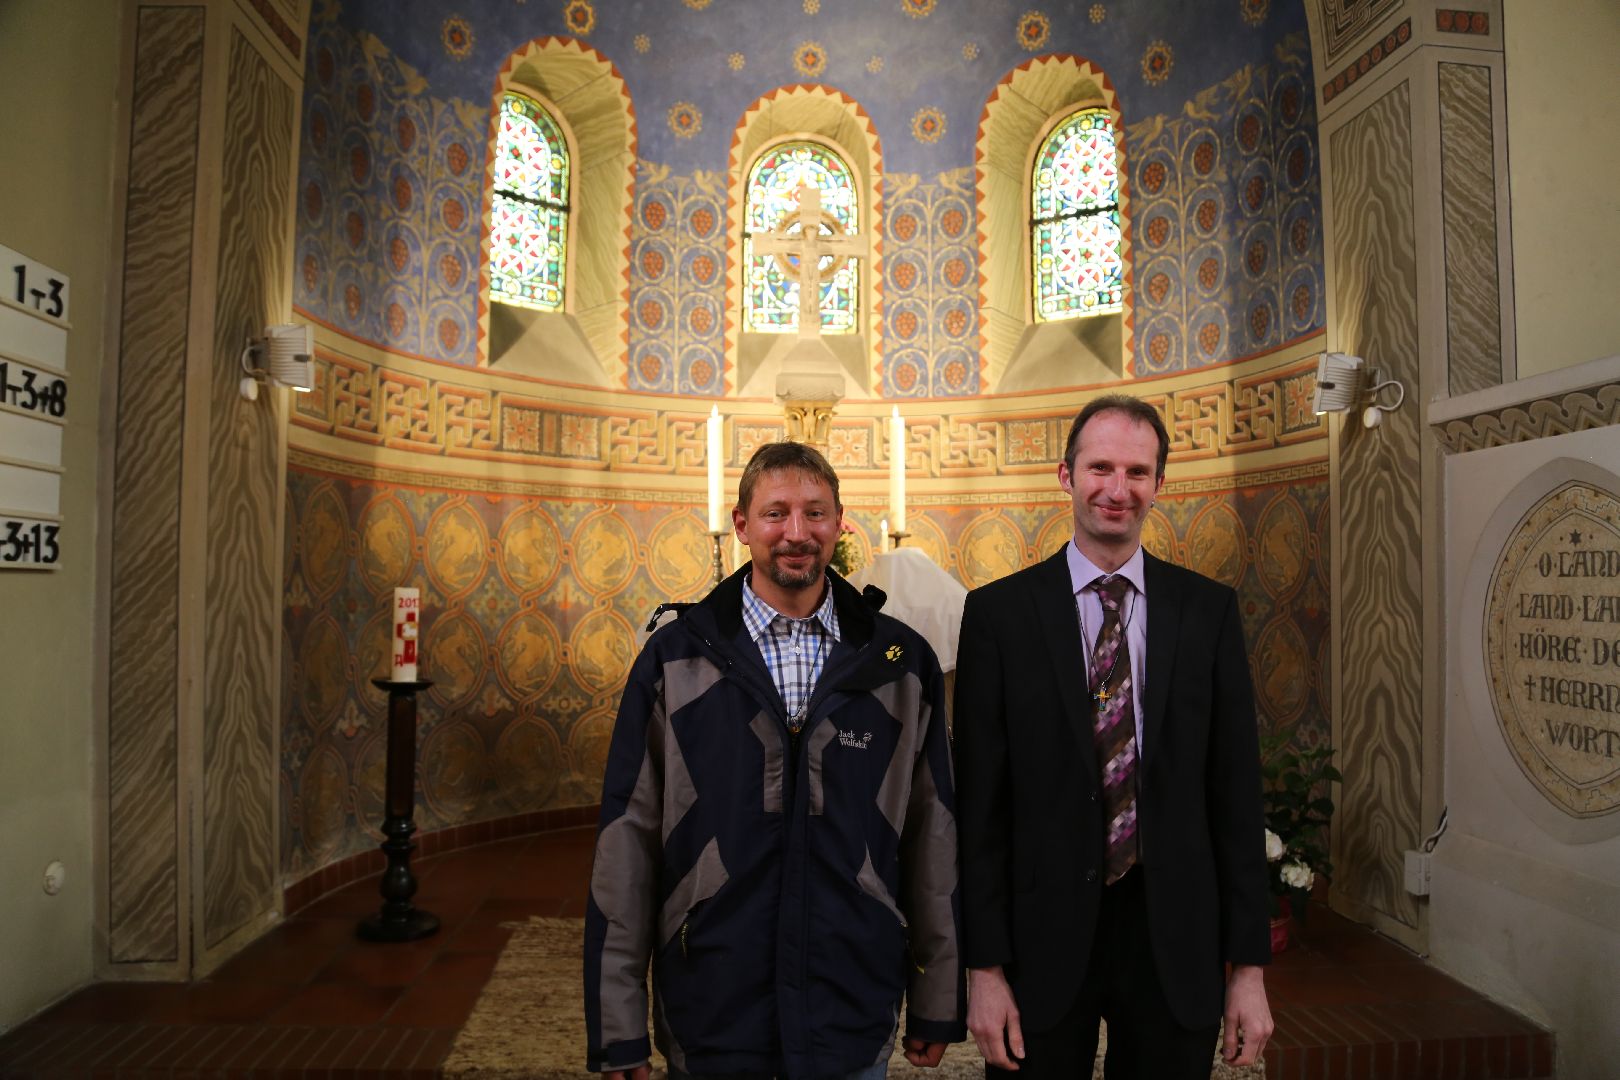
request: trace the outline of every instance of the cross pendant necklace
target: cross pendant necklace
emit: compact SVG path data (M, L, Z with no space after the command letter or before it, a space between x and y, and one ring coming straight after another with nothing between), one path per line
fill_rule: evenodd
M1116 649L1108 670L1102 677L1102 686L1091 695L1099 707L1105 706L1113 695L1107 685L1117 667L1122 649ZM1082 645L1085 650L1086 667L1089 677L1091 661L1091 652L1086 647L1088 639L1083 610L1080 605L1079 594L1075 593L1074 598L1075 609L1080 626ZM1134 592L1125 618L1119 627L1118 634L1123 639L1134 615L1136 606L1136 600Z

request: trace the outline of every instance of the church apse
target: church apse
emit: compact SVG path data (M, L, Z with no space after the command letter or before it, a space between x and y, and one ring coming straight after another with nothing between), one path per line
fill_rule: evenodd
M479 422L468 416L472 391L416 362L394 359L395 372L323 350L315 392L299 397L291 440L284 582L283 867L292 879L371 847L380 817L383 751L381 698L367 681L387 668L388 597L396 584L422 589L424 675L437 683L422 701L417 823L424 830L596 803L608 732L641 625L657 602L699 598L710 582L710 548L702 508L703 415L689 399L655 410L653 395L626 395L618 411L527 398L532 386L511 376L485 386ZM1171 386L1138 387L1168 418L1173 444L1167 484L1144 532L1150 550L1238 588L1264 724L1314 742L1327 736L1327 469L1323 424L1309 409L1314 367L1308 355L1279 364L1261 360L1252 374L1183 375ZM1054 479L1074 405L1067 399L1008 404L980 399L975 410L908 422L909 540L968 586L983 584L1052 554L1071 534L1070 509ZM878 548L888 462L885 409L852 409L834 419L827 452L844 481L846 512L862 560ZM728 404L723 449L731 486L756 445L782 436L782 421L767 402Z
M1327 734L1326 428L1308 407L1323 319L1314 104L1310 87L1302 12L1277 3L1196 15L1203 37L1184 37L1162 17L1109 4L1104 18L1027 23L1027 5L989 2L968 13L809 14L799 0L728 8L722 46L714 6L672 4L654 19L575 0L566 26L556 11L472 1L454 19L418 17L370 0L331 1L312 18L296 214L295 307L318 327L317 388L292 401L283 586L282 871L289 882L375 845L382 797L382 698L367 681L385 665L386 596L395 584L422 588L424 675L437 684L421 701L417 825L425 831L596 802L607 737L639 628L656 602L701 597L711 573L702 502L703 418L716 401L725 417L729 485L757 443L781 436L781 414L770 401L738 400L724 345L729 331L728 142L746 105L783 85L831 84L864 108L882 144L874 397L840 404L828 445L863 556L876 549L885 506L888 406L897 401L908 418L909 539L967 585L982 584L1051 554L1069 535L1069 512L1054 475L1069 419L1100 386L1055 386L1000 397L987 373L975 126L988 94L1006 72L1047 51L1085 52L1108 71L1120 95L1132 202L1134 331L1120 384L1157 404L1174 433L1169 480L1148 527L1149 548L1239 588L1264 723L1314 743ZM614 239L623 260L625 323L611 390L490 364L478 297L491 90L511 50L546 33L578 37L609 60L632 98L638 138L628 231Z

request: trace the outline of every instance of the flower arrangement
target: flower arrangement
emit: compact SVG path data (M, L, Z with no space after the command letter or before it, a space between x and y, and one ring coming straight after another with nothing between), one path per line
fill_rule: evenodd
M848 577L860 568L859 553L854 540L854 529L847 521L840 524L840 533L834 547L830 560L830 567L842 577Z
M1342 780L1342 774L1332 765L1333 747L1324 745L1306 749L1291 748L1287 734L1271 734L1260 739L1264 792L1265 836L1273 915L1287 914L1289 909L1304 919L1305 900L1318 877L1330 878L1332 873L1325 832L1334 808L1329 784Z

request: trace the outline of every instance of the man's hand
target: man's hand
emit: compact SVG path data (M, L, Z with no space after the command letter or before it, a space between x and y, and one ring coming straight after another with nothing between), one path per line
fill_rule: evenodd
M1263 983L1263 968L1255 965L1234 965L1227 987L1222 1054L1223 1060L1235 1066L1252 1065L1258 1061L1274 1029Z
M968 1027L980 1052L988 1063L998 1068L1015 1071L1020 1067L1012 1058L1023 1059L1025 1050L1018 1012L1013 995L1000 966L970 970Z
M650 1074L650 1063L644 1063L625 1070L605 1071L601 1074L604 1080L649 1080Z
M906 1037L903 1042L905 1059L912 1065L921 1068L933 1068L938 1066L944 1054L947 1044L938 1042L930 1043L918 1038Z

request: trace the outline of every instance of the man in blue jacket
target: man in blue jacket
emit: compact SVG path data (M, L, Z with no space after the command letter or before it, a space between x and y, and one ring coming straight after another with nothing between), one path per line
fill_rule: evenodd
M655 1039L677 1077L879 1078L884 1077L906 998L905 1055L914 1065L937 1066L947 1043L965 1038L956 827L942 675L929 644L903 623L879 613L881 592L860 593L827 568L843 519L836 474L822 455L806 444L776 443L761 447L744 470L732 522L752 561L653 635L631 670L609 752L585 930L585 996L589 1067L616 1080L646 1080L649 1059L647 973L651 961Z

